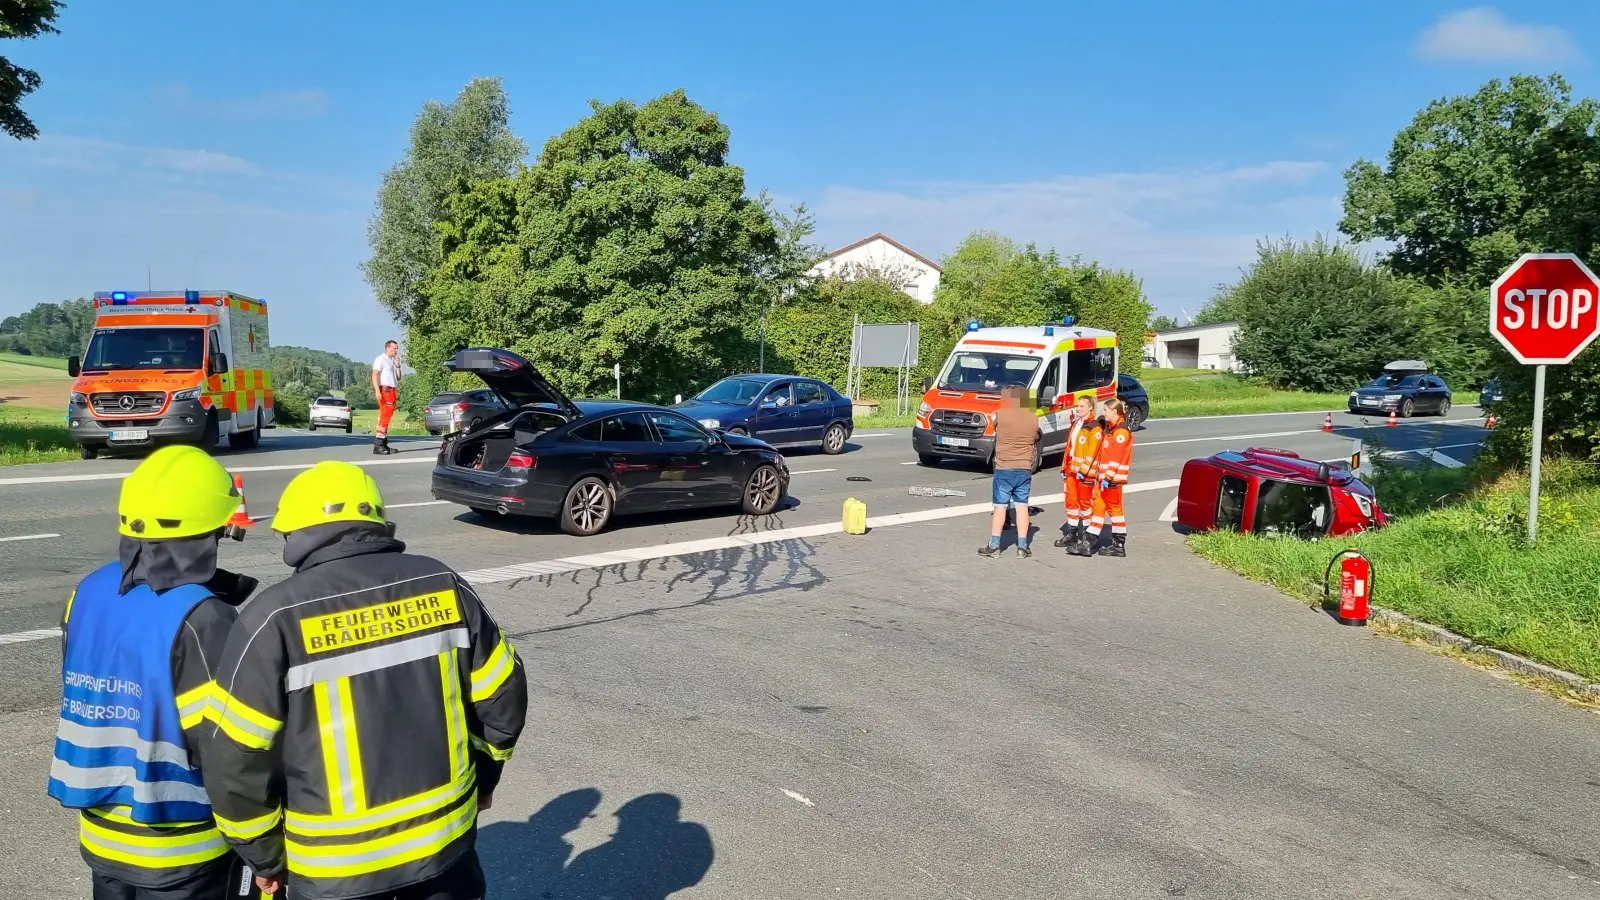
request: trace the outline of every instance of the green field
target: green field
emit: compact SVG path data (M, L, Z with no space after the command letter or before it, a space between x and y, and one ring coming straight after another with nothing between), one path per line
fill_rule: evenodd
M1216 533L1191 536L1188 543L1202 556L1310 603L1321 602L1323 573L1335 551L1351 546L1367 554L1374 564L1374 604L1454 631L1484 645L1511 652L1600 681L1600 489L1592 473L1572 465L1551 464L1543 480L1537 544L1526 544L1527 479L1511 478L1460 495L1450 489L1464 487L1461 474L1423 473L1433 483L1420 490L1391 490L1380 481L1377 492L1387 507L1392 497L1402 506L1423 505L1431 498L1436 507L1404 517L1388 528L1343 539L1316 542ZM1461 501L1438 509L1440 499Z
M1216 415L1230 415L1271 412L1319 411L1344 408L1348 394L1316 393L1277 390L1236 375L1205 370L1145 368L1138 376L1150 396L1150 415L1151 419Z
M77 458L78 452L64 421L64 410L7 405L0 406L0 466L56 461Z
M40 368L57 370L64 375L67 369L67 362L66 358L43 357L7 352L0 352L0 364L8 363Z

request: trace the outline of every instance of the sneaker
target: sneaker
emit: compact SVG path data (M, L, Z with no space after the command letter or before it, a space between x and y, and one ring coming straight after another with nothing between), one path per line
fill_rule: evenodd
M1001 553L1000 549L987 544L978 550L979 555L988 558L993 558L997 556Z
M1018 546L1016 549L1016 554L1019 559L1030 559L1032 555L1031 549L1028 547Z

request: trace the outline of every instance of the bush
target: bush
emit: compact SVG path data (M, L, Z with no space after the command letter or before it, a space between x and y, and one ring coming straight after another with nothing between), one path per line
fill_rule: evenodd
M277 424L291 426L304 426L309 424L309 401L303 397L292 394L286 395L274 391L274 398L275 420Z

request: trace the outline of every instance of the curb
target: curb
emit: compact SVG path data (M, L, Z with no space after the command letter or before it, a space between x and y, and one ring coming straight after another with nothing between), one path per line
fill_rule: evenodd
M1441 627L1427 623L1388 609L1373 607L1369 612L1372 621L1402 625L1420 632L1425 640L1439 646L1451 646L1463 651L1491 657L1502 667L1521 674L1559 682L1574 692L1600 701L1600 683L1592 682L1576 674L1559 669L1495 648L1477 643L1468 638Z

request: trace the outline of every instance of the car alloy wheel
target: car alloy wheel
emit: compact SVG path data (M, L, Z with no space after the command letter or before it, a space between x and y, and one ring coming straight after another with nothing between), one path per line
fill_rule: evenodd
M824 436L822 448L827 455L836 455L844 449L846 439L844 425L835 423L828 428Z
M776 507L782 495L781 483L776 469L768 465L762 465L753 472L746 484L742 506L745 513L752 515L765 515L771 513Z
M1444 399L1441 403L1439 411L1439 416L1447 416L1451 408L1451 401L1448 399Z
M579 536L588 536L599 532L608 524L612 509L612 497L608 486L600 478L589 477L581 480L569 490L562 511L561 528L568 533Z
M1402 402L1399 411L1399 416L1403 418L1409 418L1413 416L1414 410L1414 403L1409 397Z

